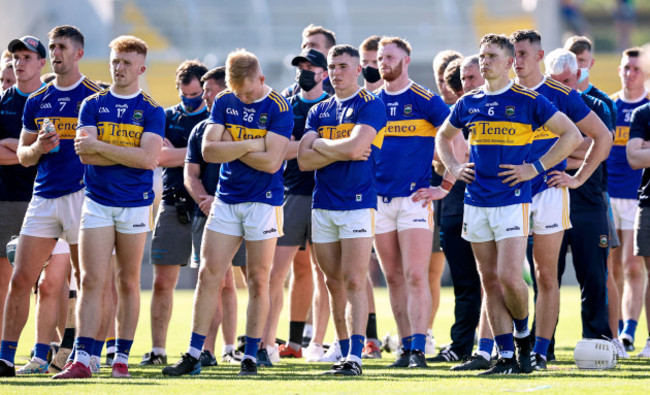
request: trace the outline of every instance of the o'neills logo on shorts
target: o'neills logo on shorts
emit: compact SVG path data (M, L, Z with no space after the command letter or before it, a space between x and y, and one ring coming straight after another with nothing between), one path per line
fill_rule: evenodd
M139 227L143 227L147 226L143 223L139 223L141 224L134 224L133 227L135 228Z
M351 232L355 233L367 233L367 230L365 229L356 229Z
M263 231L263 234L267 234L275 232L277 232L277 229L273 228L266 230Z
M521 228L517 226L512 227L504 229L507 231L516 231L521 230Z

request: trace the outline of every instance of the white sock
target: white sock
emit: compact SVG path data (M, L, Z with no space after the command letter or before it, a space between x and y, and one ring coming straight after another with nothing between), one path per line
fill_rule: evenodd
M81 363L87 367L89 367L90 363L90 354L85 351L81 350L77 350L75 356L74 362L77 363L77 362Z
M265 346L267 353L270 355L274 352L275 348L275 346Z
M106 352L107 354L114 353L116 352L116 348L115 346L111 346L106 348Z
M303 330L303 337L309 337L309 338L313 337L313 325L308 323L306 323Z
M157 355L164 356L166 356L166 349L164 348L157 347L153 347L152 350L153 353Z
M200 358L201 350L198 349L190 346L188 349L187 353L188 353L193 357L196 359L198 359Z
M350 354L349 354L346 359L348 361L353 362L351 361L355 362L361 366L362 364L362 359L354 355Z
M508 359L513 357L514 355L514 351L500 351L499 353L502 358Z
M113 364L121 363L127 365L128 365L128 355L123 353L116 353Z
M530 331L527 327L524 331L520 332L515 331L514 336L514 337L519 339L524 338L530 335Z
M242 357L242 361L247 360L245 359L249 359L252 360L255 364L257 361L256 357L254 357L249 355L245 355Z
M222 353L224 354L228 354L233 351L235 350L234 344L228 344L223 346L223 349Z
M34 357L33 356L32 361L38 363L40 365L46 365L47 363L47 361L41 359L36 357Z

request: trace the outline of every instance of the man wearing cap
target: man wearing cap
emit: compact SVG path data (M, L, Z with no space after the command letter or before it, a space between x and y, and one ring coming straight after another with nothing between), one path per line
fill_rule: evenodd
M12 40L8 48L14 59L15 67L18 82L0 95L0 221L3 225L0 229L0 322L2 322L6 294L12 271L4 246L11 240L11 236L19 234L21 224L32 195L33 184L36 174L36 168L26 168L20 165L16 153L19 138L22 127L22 116L25 103L29 95L41 87L40 72L45 63L46 49L37 38L26 36L20 39Z
M278 239L270 274L270 310L264 333L263 341L271 358L277 352L275 344L277 327L283 303L283 284L293 261L293 273L290 291L290 330L288 343L279 347L279 357L302 357L301 345L303 331L314 289L308 253L296 255L299 249L308 246L312 250L311 237L311 207L314 184L314 171L300 171L296 160L299 142L303 135L308 112L313 106L329 97L323 89L323 82L327 77L327 61L322 53L314 49L306 49L292 60L292 65L296 67L296 82L300 88L299 92L288 99L293 109L294 125L288 151L285 158L287 164L284 173L284 235ZM311 256L315 258L313 250Z
M29 315L30 291L60 236L70 244L71 257L76 266L79 225L84 191L83 176L84 168L74 150L73 141L81 102L88 96L99 91L99 87L80 73L78 63L84 53L84 35L74 26L58 26L48 33L51 65L56 77L53 82L37 90L27 99L22 119L22 130L16 152L18 159L23 166L38 166L32 197L23 222L16 254L16 262L6 303L2 341L0 345L0 377L15 376L14 359L18 340ZM39 42L28 38L23 45L33 47L39 55L45 55L45 50ZM44 131L44 121L48 118L53 122L55 130L51 132ZM14 52L14 62L22 71L21 61Z

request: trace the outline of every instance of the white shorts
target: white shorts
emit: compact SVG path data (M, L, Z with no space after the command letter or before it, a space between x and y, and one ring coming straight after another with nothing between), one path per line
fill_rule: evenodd
M152 230L153 224L152 205L135 207L120 207L106 206L96 202L86 197L82 210L81 229L88 229L114 226L117 232L125 234L135 234L148 232Z
M541 235L546 234L550 234L566 230L571 228L570 215L569 192L567 187L549 188L533 196L531 207L530 226L532 233Z
M66 195L57 198L49 199L34 195L31 200L27 209L20 233L26 235L47 238L64 238L70 244L78 244L81 212L84 199L84 190L82 190Z
M506 238L515 237L527 237L529 230L529 203L520 203L501 207L479 207L466 204L464 206L462 237L469 242L477 242L498 241Z
M69 244L63 240L59 239L56 244L51 254L52 255L69 254L70 252Z
M335 242L345 238L356 238L373 237L374 233L375 209L369 209L345 210L342 211L319 209L312 209L312 241L315 243L328 243Z
M225 203L219 199L215 198L212 205L209 217L206 224L206 229L220 233L235 236L241 236L248 241L256 241L269 239L283 236L283 211L282 206L272 206L266 203L252 202L233 204L229 204Z
M378 197L378 206L376 218L375 234L381 234L397 230L398 232L409 229L427 229L433 231L434 225L434 214L433 205L430 201L427 206L422 207L422 202L413 202L410 195L409 197L400 197L390 198Z
M615 227L618 230L634 230L634 223L638 206L638 201L634 199L614 198L610 198Z

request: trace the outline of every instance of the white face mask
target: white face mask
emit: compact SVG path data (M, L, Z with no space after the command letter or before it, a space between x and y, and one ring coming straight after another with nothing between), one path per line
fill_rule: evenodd
M579 84L586 80L589 76L589 68L580 68L581 74L577 84Z

